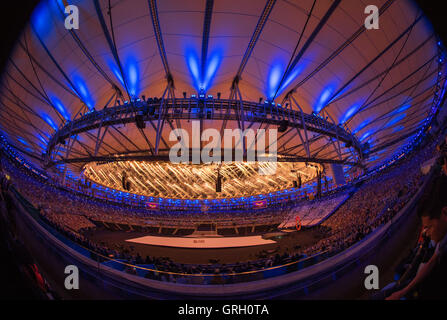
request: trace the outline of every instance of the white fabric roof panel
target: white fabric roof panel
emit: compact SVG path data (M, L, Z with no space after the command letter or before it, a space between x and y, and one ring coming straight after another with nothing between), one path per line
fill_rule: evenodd
M117 51L124 75L120 72L95 8L95 0L64 1L80 8L80 29L74 31L80 43L64 28L60 0L42 1L34 16L33 25L26 28L11 59L0 88L1 95L0 124L12 142L23 147L18 138L27 141L29 151L39 155L44 151L45 142L64 121L64 117L74 118L81 109L82 101L98 110L102 109L115 92L106 77L126 95L125 78L131 95L161 96L166 88L166 74L160 54L147 0L111 0L111 21L107 0L98 1L107 30ZM334 54L364 23L366 6L373 4L380 8L389 2L384 0L361 1L347 0L340 3L305 51L284 87L279 90L275 101L280 104L288 91L296 87L294 96L305 112L310 113L324 107L336 121L347 120L347 125L359 137L371 135L373 146L403 134L427 117L438 76L437 39L429 22L424 17L372 64L366 67L411 25L422 12L411 0L394 0L380 17L380 29L365 31L336 54ZM237 72L267 1L263 0L214 0L212 11L206 62L201 62L206 0L157 0L157 12L168 65L174 79L176 96L182 96L182 92L195 93L203 79L195 79L191 69L205 64L208 81L207 92L214 95L221 91L223 99L229 97L232 80ZM274 95L286 68L301 50L334 1L330 0L317 0L305 31L303 29L313 4L314 0L277 0L274 5L242 74L239 86L244 99L254 101ZM114 130L104 138L105 146L101 153L135 151L135 145L146 150L148 145L133 124L118 129L131 143ZM80 141L88 148L94 148L95 131ZM149 139L154 145L154 130L148 122L146 132ZM383 160L401 145L395 145L379 156ZM220 127L221 121L206 121L206 126ZM85 153L80 144L75 144L75 152ZM337 97L333 95L357 76ZM367 103L370 107L359 113L355 112ZM331 55L330 60L317 72L313 74ZM86 55L83 48L91 55L93 62ZM163 137L167 142L169 133L164 133ZM300 42L294 55L294 51L301 36Z

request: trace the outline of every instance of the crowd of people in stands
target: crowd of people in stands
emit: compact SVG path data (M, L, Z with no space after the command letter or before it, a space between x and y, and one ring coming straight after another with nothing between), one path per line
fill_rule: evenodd
M41 210L41 214L48 220L53 222L52 223L72 230L75 232L79 233L83 231L87 230L91 228L95 228L95 224L93 223L83 215L69 214L63 213L59 214L55 213L50 210Z
M59 189L54 186L46 184L43 185L22 171L21 176L18 180L18 187L25 197L37 207L43 208L45 212L50 212L58 214L64 214L66 219L71 219L71 215L79 216L83 215L94 221L100 221L108 223L132 225L148 227L153 226L170 226L174 227L184 225L186 221L190 225L208 222L218 223L222 226L234 226L236 220L239 225L265 224L264 225L279 223L281 220L281 208L275 208L275 215L272 215L272 209L268 210L258 210L247 215L248 210L242 210L238 212L230 212L214 214L209 212L207 213L193 214L171 210L165 210L159 211L132 207L125 205L120 205L74 193L64 189Z
M84 231L95 227L94 220L135 225L158 225L167 218L179 221L174 212L153 212L140 208L129 208L82 196L37 180L22 167L16 167L9 162L4 164L11 176L15 187L40 213L42 218L50 225L72 240L102 256L91 256L104 261L105 257L123 260L132 265L152 265L158 272L150 272L145 275L154 279L172 281L182 281L183 277L162 272L186 274L231 274L264 269L308 258L323 253L333 255L342 251L363 239L379 227L390 221L417 191L423 181L419 165L434 156L434 146L427 146L423 151L409 155L407 159L387 168L368 180L354 182L357 190L330 218L317 227L325 236L313 246L301 248L289 253L272 255L259 260L228 265L217 264L203 265L189 265L177 263L168 258L143 257L120 245L108 246L104 243L95 243L83 235ZM272 215L269 211L264 212L266 222L281 221L291 212L283 209L280 215ZM231 217L234 221L243 220L254 213L251 211ZM183 224L188 223L188 219L195 219L183 214L180 219ZM132 273L137 271L129 266L126 271ZM229 213L222 218L227 219ZM218 219L223 217L212 217ZM259 219L262 215L255 218Z
M321 199L314 201L305 201L300 203L295 207L289 208L289 213L286 218L280 226L282 228L295 227L297 218L298 216L300 220L301 226L306 227L310 227L318 224L324 219L332 213L342 203L349 197L352 190L352 188L349 188L343 191L345 192L340 192L334 195L330 195Z
M337 251L341 251L360 241L381 225L388 221L407 203L409 199L418 189L422 182L420 170L414 165L407 163L392 171L374 179L364 183L354 195L338 210L337 214L333 215L321 225L327 227L328 231L326 237L310 248L306 249L310 252L322 250Z

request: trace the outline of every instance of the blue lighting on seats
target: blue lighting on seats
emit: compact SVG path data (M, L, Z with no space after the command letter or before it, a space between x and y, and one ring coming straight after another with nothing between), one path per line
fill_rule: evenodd
M84 81L82 77L78 75L74 75L73 80L74 85L76 86L76 90L79 94L81 99L87 106L90 111L94 108L94 101L89 91L85 81Z
M68 121L70 120L70 117L68 113L65 108L60 99L55 96L50 96L50 101L51 99L52 103L54 106L63 117Z

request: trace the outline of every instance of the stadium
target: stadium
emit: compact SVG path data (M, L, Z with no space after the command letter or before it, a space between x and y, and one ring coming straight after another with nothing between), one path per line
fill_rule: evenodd
M9 259L15 272L3 275L24 284L32 298L43 300L100 299L236 300L405 299L447 299L444 276L447 227L444 181L447 174L445 104L446 72L444 40L416 0L343 1L339 0L188 0L44 0L34 5L4 64L0 85L1 230L5 261Z

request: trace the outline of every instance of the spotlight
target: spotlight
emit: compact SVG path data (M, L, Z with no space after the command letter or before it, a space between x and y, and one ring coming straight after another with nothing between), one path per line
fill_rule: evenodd
M185 93L184 91L183 94L184 99L186 99L187 95L186 91Z
M217 95L217 99L221 99L221 92L218 92Z
M259 100L259 104L262 104L263 98L264 97L260 97Z

